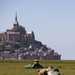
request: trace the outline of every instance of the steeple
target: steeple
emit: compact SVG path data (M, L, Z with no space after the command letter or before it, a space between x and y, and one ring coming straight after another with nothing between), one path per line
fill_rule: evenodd
M17 14L16 12L15 19L14 25L19 25L18 21L17 20Z
M15 21L17 21L17 14L16 12Z

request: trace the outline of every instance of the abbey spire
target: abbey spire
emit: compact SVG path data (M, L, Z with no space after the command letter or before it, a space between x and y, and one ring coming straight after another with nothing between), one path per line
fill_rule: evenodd
M16 12L15 21L17 21L17 14Z
M14 25L19 25L18 21L17 20L17 14L16 12L15 19Z

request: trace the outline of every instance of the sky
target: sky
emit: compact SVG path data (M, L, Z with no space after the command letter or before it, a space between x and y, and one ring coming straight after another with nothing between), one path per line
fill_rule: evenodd
M29 31L33 31L35 35L35 39L42 42L45 46L46 44L48 48L49 47L53 49L54 49L55 52L58 52L58 54L61 54L61 60L75 60L75 0L0 0L0 33L6 31L6 29L11 29L13 26L15 19L15 15L17 11L17 17L19 24L23 26L24 28L25 26L26 31L31 32Z

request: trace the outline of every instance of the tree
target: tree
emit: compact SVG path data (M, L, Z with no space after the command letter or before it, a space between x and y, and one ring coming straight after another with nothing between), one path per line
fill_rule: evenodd
M5 46L4 45L0 45L0 50L5 50Z
M6 41L4 43L5 46L9 45L9 43L10 42Z
M42 50L45 51L48 49L46 45L43 45L43 46Z
M12 48L17 49L19 49L21 47L20 44L21 43L14 43L12 46Z

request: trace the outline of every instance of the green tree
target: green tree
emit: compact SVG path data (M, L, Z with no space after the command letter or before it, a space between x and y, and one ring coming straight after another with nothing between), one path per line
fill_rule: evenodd
M21 43L14 43L12 46L13 49L19 49L21 47L20 44Z
M5 46L4 45L0 45L0 50L5 50Z
M5 46L9 45L9 42L5 41L4 44Z
M48 49L46 45L43 45L43 46L42 50L45 51Z

